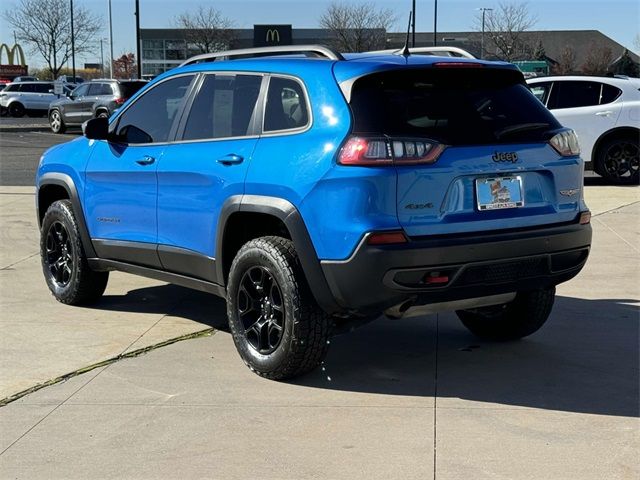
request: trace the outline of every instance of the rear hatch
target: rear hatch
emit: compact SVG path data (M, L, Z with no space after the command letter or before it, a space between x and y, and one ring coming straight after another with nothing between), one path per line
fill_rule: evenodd
M386 150L390 164L397 172L397 214L400 223L409 236L435 235L532 227L574 221L579 213L583 170L572 132L564 130L546 108L529 92L519 72L508 68L495 68L477 65L443 63L427 67L387 71L362 77L353 84L350 103L354 120L351 139L368 144L365 156L373 157Z

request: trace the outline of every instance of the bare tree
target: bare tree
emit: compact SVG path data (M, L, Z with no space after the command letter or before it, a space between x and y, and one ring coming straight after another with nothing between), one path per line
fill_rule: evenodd
M57 77L62 67L71 57L71 19L70 6L68 0L19 0L17 4L3 12L3 16L6 20L15 29L17 40L25 42L33 53L37 53L44 59L53 78ZM75 54L93 52L95 48L95 39L101 30L101 22L99 17L92 14L83 6L76 6L74 10L74 32Z
M532 55L535 48L523 33L532 28L537 23L537 18L530 13L526 3L501 3L494 10L485 12L485 34L489 39L487 51L494 54L497 58L507 61L512 61L525 58ZM479 14L473 27L478 31L482 31L482 18ZM492 44L494 49L489 48Z
M591 43L584 63L581 68L583 73L591 75L602 75L606 74L613 60L613 53L610 47L603 46L597 47L595 44Z
M342 52L358 52L386 48L386 32L396 23L396 16L392 9L376 8L373 3L351 4L333 2L327 9L320 19L320 26L331 31L333 37L331 42L333 47Z
M567 45L562 51L558 59L558 63L553 67L553 73L557 75L564 75L568 74L575 73L576 69L576 56L575 52L571 46Z
M199 6L195 12L184 12L178 16L175 22L176 26L185 30L186 40L190 44L201 53L208 53L228 49L230 43L234 36L232 31L233 23L231 20L223 16L221 12L212 7Z

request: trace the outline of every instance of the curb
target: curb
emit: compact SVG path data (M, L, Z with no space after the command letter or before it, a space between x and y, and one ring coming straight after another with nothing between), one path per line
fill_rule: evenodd
M48 125L44 126L38 125L31 126L0 126L0 133L17 132L31 132L50 131L50 127Z

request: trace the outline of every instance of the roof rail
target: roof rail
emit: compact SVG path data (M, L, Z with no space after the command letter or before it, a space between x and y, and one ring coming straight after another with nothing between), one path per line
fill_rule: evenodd
M180 65L181 67L187 65L208 61L216 61L229 60L235 57L244 57L248 58L255 57L273 55L284 55L296 53L303 53L307 56L312 57L324 57L331 60L344 60L344 57L338 52L328 47L321 45L281 45L283 46L264 47L230 50L203 54L192 57L187 60Z
M408 49L411 54L430 54L443 56L456 57L475 59L476 57L462 48L449 46L434 47L411 47ZM367 52L365 53L378 53L401 54L402 49L385 49L387 50L382 50Z

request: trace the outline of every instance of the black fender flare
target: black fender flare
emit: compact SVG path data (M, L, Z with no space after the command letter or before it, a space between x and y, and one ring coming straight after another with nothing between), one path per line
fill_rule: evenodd
M93 258L97 256L90 238L83 211L75 184L72 178L66 174L55 172L49 172L42 175L39 180L36 193L36 209L38 222L38 226L41 227L41 219L39 201L39 194L41 189L47 185L54 185L64 187L72 204L80 232L81 239L85 254L87 258Z
M281 220L288 230L295 247L308 284L317 302L323 310L330 314L337 313L343 310L336 302L326 280L314 247L303 219L300 213L292 203L282 198L258 195L235 195L227 199L221 208L216 235L216 263L217 277L220 284L225 285L223 266L223 240L227 221L231 215L237 212L247 212L268 214Z

